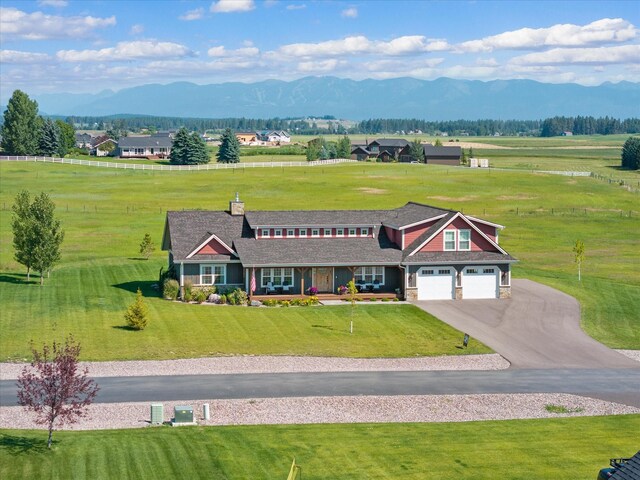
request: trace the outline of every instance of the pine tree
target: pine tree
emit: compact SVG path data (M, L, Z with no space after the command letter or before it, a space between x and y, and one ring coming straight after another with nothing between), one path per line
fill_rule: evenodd
M623 168L634 170L638 170L640 167L640 137L629 137L626 141L623 146L621 155L622 165Z
M209 163L210 159L205 142L196 131L188 135L185 164L202 164Z
M227 127L221 138L221 143L217 155L217 161L221 163L238 163L240 160L240 145L238 140L234 133Z
M183 127L178 130L173 141L169 158L170 158L170 163L180 165L184 164L187 156L189 145L189 135L186 129Z
M142 330L148 325L148 308L144 301L140 288L138 287L135 301L129 306L124 316L128 326L135 330Z
M419 139L414 139L410 144L410 155L414 161L421 162L419 163L424 163L425 158L424 151L424 147Z
M155 246L151 238L150 234L145 233L144 237L140 245L139 253L144 256L145 259L148 259L155 250Z
M40 120L38 116L38 109L37 102L30 100L27 94L19 90L15 90L7 105L7 109L4 113L4 121L1 131L2 141L1 148L5 154L12 155L35 155L38 151L38 146L40 126Z
M57 126L51 119L47 118L42 121L42 127L40 130L39 146L38 153L44 156L54 156L60 152L60 134Z
M350 158L351 154L351 143L349 138L345 135L337 141L337 158L341 158L346 159Z

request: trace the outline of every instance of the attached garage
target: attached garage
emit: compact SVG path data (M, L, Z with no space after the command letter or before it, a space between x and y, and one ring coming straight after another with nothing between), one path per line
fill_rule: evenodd
M423 267L418 270L417 281L416 287L418 291L417 296L418 300L450 300L454 298L455 282L455 269L452 267Z
M500 271L498 267L494 266L476 266L472 267L464 267L462 277L462 299L484 299L499 298L499 275Z

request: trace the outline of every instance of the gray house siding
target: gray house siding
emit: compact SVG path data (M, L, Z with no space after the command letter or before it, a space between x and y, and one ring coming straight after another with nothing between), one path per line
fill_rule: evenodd
M230 263L226 265L226 281L225 285L242 285L244 289L244 280L243 269L240 263ZM193 285L200 285L200 263L185 263L183 267L183 282L185 283L189 282ZM178 276L179 274L179 265L176 265ZM212 264L209 262L203 262L203 264Z

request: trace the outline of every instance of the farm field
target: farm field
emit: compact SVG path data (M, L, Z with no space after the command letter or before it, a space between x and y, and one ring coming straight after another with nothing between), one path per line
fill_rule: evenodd
M127 171L64 165L0 162L0 215L0 277L1 281L0 358L17 360L27 356L29 340L41 341L73 331L84 346L84 359L169 358L240 353L273 353L360 356L404 356L458 353L459 333L429 330L427 317L404 305L358 305L355 336L345 339L347 307L311 309L261 310L173 304L154 297L147 300L152 311L150 327L143 332L124 331L122 315L139 285L150 298L161 267L166 265L166 253L159 250L147 261L137 259L137 246L148 231L159 248L166 210L188 208L223 209L238 190L248 209L304 209L393 208L411 200L463 211L507 226L500 236L501 245L519 260L512 274L548 284L575 296L582 304L583 326L590 335L614 348L640 348L640 320L636 314L640 299L640 275L636 269L640 212L637 208L637 194L592 178L574 178L515 171L476 170L418 165L365 163L323 167L199 172L157 172ZM51 194L66 231L61 262L42 288L35 283L25 285L24 269L14 261L11 246L10 207L17 192L27 186L34 194L42 190ZM579 285L571 249L577 237L585 242L587 257Z
M53 451L46 450L46 431L0 430L0 478L7 480L27 478L48 478L55 472L55 478L141 478L158 479L189 478L248 478L261 479L286 478L294 456L304 479L425 479L450 478L475 480L500 478L509 479L552 478L595 478L599 470L607 466L610 458L630 457L638 450L637 440L631 432L640 430L640 415L451 423L394 424L306 425L156 428L78 432L55 432Z

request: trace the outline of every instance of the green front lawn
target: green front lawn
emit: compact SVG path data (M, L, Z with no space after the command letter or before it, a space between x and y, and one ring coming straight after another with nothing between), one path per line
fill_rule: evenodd
M52 452L46 450L46 431L0 430L0 478L6 480L30 478L155 479L286 479L293 457L302 468L302 479L437 479L448 478L476 480L485 479L593 479L600 469L608 466L609 458L632 457L638 448L636 431L640 431L640 415L455 423L251 426L158 428L77 432L55 432Z
M615 348L640 348L640 273L637 268L640 222L636 194L591 178L575 178L510 171L487 171L418 165L365 163L308 168L247 169L243 171L173 172L124 171L80 166L0 162L0 285L0 359L25 358L29 340L40 342L72 331L82 342L86 359L165 358L239 353L277 353L364 356L404 356L457 353L458 332L448 333L442 324L435 333L426 314L395 305L359 306L355 335L347 335L349 308L291 309L249 309L182 305L149 298L152 314L149 328L141 333L122 330L124 310L133 300L137 285L150 297L161 266L166 265L166 253L158 251L147 261L137 259L139 243L147 231L159 247L167 209L225 209L237 190L249 209L311 209L394 208L411 200L458 210L507 226L500 236L500 244L521 262L514 267L514 277L523 277L546 283L577 297L581 304L586 332ZM34 193L44 190L52 196L66 232L61 261L43 287L24 284L24 269L14 261L11 245L10 208L17 192L26 187ZM577 271L571 250L576 238L585 241L586 253L582 284L577 283Z

